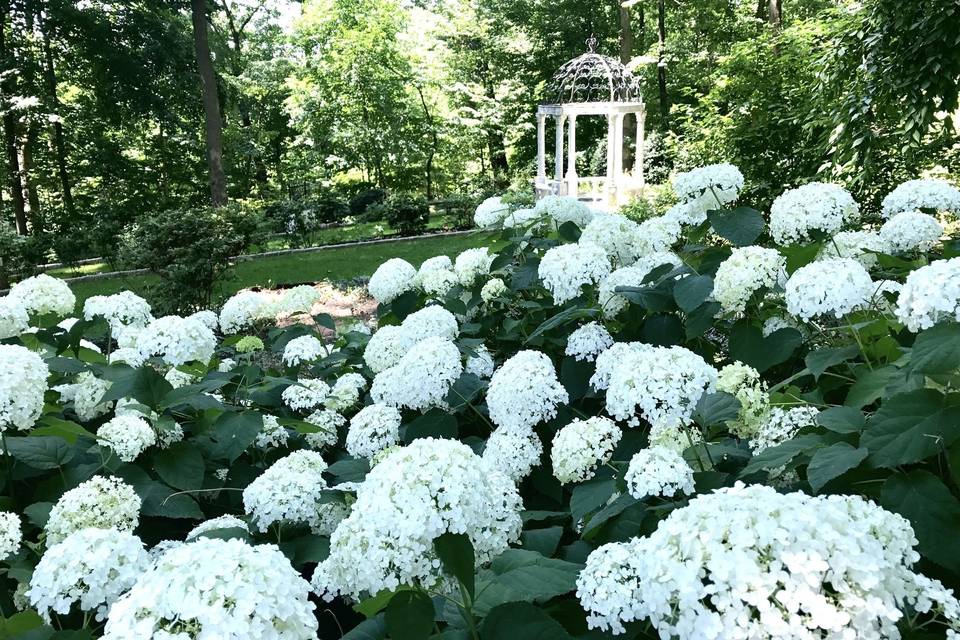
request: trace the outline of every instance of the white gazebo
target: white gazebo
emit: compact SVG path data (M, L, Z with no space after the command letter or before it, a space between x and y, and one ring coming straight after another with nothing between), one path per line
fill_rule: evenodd
M546 93L548 102L539 105L537 112L537 134L538 152L535 188L538 199L548 195L568 195L601 207L612 207L623 203L644 185L643 168L644 123L645 109L636 79L626 67L615 59L595 53L596 39L592 37L587 41L588 52L563 64L549 83ZM576 126L578 116L605 116L607 120L607 156L605 176L578 176L576 166ZM636 150L633 171L624 171L624 122L629 113L636 118ZM555 151L555 175L549 178L546 172L546 122L548 116L556 119ZM566 172L564 165L564 127L567 139Z

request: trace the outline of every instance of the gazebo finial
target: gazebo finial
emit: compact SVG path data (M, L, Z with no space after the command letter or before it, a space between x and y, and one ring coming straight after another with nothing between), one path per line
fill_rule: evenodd
M595 53L598 42L594 34L591 33L590 37L586 41L587 49L588 53Z

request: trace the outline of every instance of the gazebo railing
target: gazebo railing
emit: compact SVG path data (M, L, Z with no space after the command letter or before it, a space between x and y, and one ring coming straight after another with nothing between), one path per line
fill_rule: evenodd
M576 181L576 197L581 201L594 203L608 201L608 178L604 176L577 176ZM561 180L547 177L534 180L536 194L538 199L548 195L571 195L575 192L570 188L571 178L567 177Z

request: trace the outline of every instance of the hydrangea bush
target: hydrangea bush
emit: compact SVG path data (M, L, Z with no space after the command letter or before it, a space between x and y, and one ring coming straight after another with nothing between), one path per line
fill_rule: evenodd
M960 629L960 380L960 244L947 235L960 208L960 191L944 181L910 181L885 198L882 211L866 211L839 185L812 183L788 190L764 213L739 201L745 175L723 163L678 174L672 182L679 204L641 224L558 195L523 210L491 197L475 213L485 246L415 264L393 257L378 267L368 286L378 305L376 330L321 314L299 324L318 299L312 287L238 293L215 312L156 317L148 302L128 292L89 299L79 308L67 284L45 275L25 280L0 299L0 637L189 640L285 639L514 640L520 638L834 639L959 638Z

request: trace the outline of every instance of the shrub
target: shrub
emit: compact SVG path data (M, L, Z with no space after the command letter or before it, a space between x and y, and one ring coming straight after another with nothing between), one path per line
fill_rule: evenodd
M376 188L370 188L362 191L350 198L349 203L350 214L356 216L363 216L367 211L370 206L382 203L387 199L388 194L384 189Z
M371 206L368 210L368 216L378 219L384 219L401 235L414 235L425 230L429 219L429 207L424 197L408 194L393 194L382 203Z

